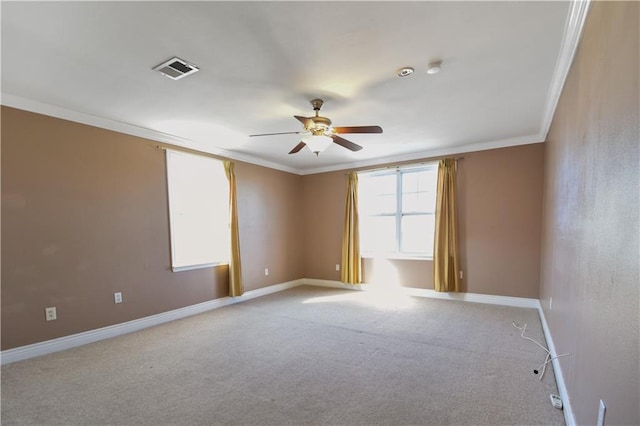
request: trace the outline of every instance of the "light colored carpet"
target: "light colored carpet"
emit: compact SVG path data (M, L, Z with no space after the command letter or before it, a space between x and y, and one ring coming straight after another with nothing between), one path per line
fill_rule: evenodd
M160 425L234 424L295 425L315 424L406 425L564 425L563 412L550 406L549 393L558 393L551 368L541 382L532 372L544 359L545 353L533 343L520 338L520 333L511 322L528 323L527 336L545 342L536 310L481 304L396 296L303 286L102 342L9 365L2 367L2 424L89 425L115 424Z

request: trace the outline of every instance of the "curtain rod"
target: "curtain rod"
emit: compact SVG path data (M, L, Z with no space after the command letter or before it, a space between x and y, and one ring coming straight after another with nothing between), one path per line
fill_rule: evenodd
M212 158L223 161L228 159L227 158L219 155L213 154L207 152L201 151L195 149L178 146L156 145L157 149L165 151L169 150L188 153L194 155L199 155L205 157Z
M392 165L371 169L365 169L367 168L359 169L355 169L351 171L359 172L373 172L394 169L400 169L404 168L417 167L424 164L429 163L435 163L441 159L445 159L450 157L438 157L426 160L415 163L409 163L397 165ZM465 159L463 157L454 157L453 159L457 161Z

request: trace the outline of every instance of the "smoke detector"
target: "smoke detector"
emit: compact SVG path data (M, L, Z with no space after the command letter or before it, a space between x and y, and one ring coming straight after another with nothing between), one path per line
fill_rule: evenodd
M441 69L442 62L443 61L440 60L429 63L427 69L427 73L433 75L433 74L437 74Z
M177 57L174 57L153 68L154 71L157 71L169 78L177 80L199 71L199 68L192 64Z

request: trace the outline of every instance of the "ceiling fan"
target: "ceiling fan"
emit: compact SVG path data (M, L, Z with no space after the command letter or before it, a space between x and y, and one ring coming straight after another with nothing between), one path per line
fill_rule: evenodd
M330 119L319 115L319 111L324 103L322 99L312 99L311 104L316 115L311 117L293 116L302 123L304 130L300 131L248 135L252 137L291 134L304 134L303 140L288 153L293 155L306 146L317 155L325 149L333 142L352 151L359 151L363 147L339 136L339 134L372 133L382 133L382 128L379 126L357 126L333 127Z

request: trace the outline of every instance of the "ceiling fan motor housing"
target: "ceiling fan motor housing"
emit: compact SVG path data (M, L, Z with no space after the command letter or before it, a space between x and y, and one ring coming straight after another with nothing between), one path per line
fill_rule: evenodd
M331 120L325 117L319 116L309 118L311 123L313 123L313 126L309 126L306 130L308 130L315 134L318 132L323 133L331 128Z
M324 103L322 99L317 98L310 101L311 104L315 112L315 116L309 118L304 130L311 131L313 135L322 135L331 128L331 120L325 117L319 116L319 112L323 104Z

